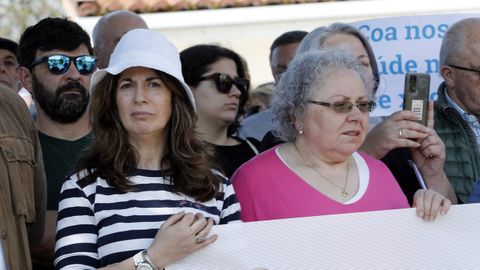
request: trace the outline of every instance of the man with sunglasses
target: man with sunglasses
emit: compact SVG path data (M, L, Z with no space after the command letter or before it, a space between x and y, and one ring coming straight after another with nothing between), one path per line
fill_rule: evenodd
M41 248L34 251L33 259L34 263L34 269L53 269L53 253L55 241L55 230L60 189L67 174L72 171L83 149L91 143L91 131L87 109L90 97L88 89L91 75L96 70L96 63L88 34L77 24L66 19L60 18L46 18L34 25L27 28L22 35L19 43L18 56L19 66L18 72L21 85L32 93L38 113L36 123L43 154L48 187L46 228Z
M443 40L440 51L440 73L444 80L438 90L438 98L435 103L435 124L434 128L445 144L447 157L445 163L445 171L451 183L460 202L467 203L472 193L473 187L480 177L480 126L479 122L480 110L480 18L467 18L452 25L446 33Z

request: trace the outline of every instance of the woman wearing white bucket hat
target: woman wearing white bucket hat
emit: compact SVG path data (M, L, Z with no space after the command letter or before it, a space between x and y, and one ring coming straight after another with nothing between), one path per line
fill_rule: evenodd
M92 96L90 110L94 141L77 166L77 171L66 180L62 188L58 222L55 262L57 270L70 268L95 269L109 266L113 269L160 269L214 242L218 236L207 236L213 224L221 224L239 220L239 205L232 187L228 181L211 169L209 148L201 142L195 131L195 105L192 93L183 80L179 56L174 46L161 35L150 30L136 29L124 35L114 50L107 68L94 73L91 82Z

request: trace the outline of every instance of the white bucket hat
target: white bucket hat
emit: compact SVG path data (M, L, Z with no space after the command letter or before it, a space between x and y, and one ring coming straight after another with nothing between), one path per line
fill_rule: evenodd
M180 58L175 46L159 33L148 29L134 29L123 35L111 55L108 67L104 69L98 70L92 75L90 85L91 90L103 79L106 73L116 75L131 67L145 67L160 71L170 75L177 79L182 85L189 98L194 110L195 108L195 103L193 94L191 90L185 82L182 73Z

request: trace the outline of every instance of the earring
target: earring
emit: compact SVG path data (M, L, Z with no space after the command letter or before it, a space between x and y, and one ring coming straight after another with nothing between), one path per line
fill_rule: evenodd
M304 131L302 129L300 130L299 131L299 135L303 135Z

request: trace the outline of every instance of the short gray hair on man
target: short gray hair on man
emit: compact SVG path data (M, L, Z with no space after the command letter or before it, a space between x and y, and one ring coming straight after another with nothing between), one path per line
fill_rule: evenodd
M298 54L313 50L317 50L323 48L325 42L328 38L337 34L343 34L352 35L358 38L366 50L367 54L373 74L374 84L374 92L376 92L380 81L380 77L378 67L374 53L372 48L366 37L355 27L351 25L343 23L335 23L328 26L319 27L313 30L303 39L298 48L296 53Z
M450 63L452 59L458 57L458 52L459 53L465 50L468 41L468 37L469 31L475 30L476 31L480 31L480 18L466 18L455 23L448 29L444 36L440 50L439 60L441 65L454 64L459 64L457 63Z
M296 119L303 119L308 100L312 95L312 89L320 85L320 92L327 80L343 79L329 76L333 72L347 70L353 70L359 75L363 82L368 97L373 96L373 83L371 78L361 66L356 58L350 51L343 48L334 47L311 51L296 55L294 59L289 65L288 69L282 76L278 84L272 100L272 109L274 117L273 122L274 126L273 131L276 136L287 142L295 141L298 132L295 126Z

